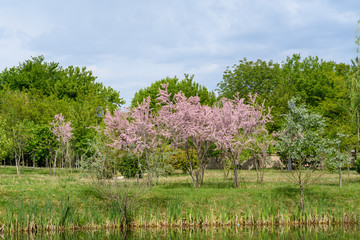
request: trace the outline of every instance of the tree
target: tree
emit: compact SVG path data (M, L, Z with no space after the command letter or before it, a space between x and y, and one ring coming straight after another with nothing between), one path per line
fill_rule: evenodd
M360 61L358 57L356 57L355 60L352 60L352 65L350 70L347 76L347 86L349 93L350 103L348 108L352 121L354 127L354 131L349 134L354 137L353 138L355 152L357 157L359 151L360 137ZM360 36L357 35L355 39L355 43L357 46L357 53L359 52L360 40ZM357 34L360 29L360 19L357 26ZM360 160L357 158L357 164L359 164Z
M65 119L61 112L60 114L55 115L54 120L50 123L52 126L50 129L53 134L57 137L56 139L60 144L59 152L62 161L61 164L63 166L67 164L70 168L71 166L71 162L70 149L69 142L72 136L72 132L70 132L74 129L71 127L71 122L65 122ZM56 165L57 153L54 160L53 168L54 166L54 175L55 173Z
M32 122L37 126L42 126L47 124L53 119L54 115L60 112L72 122L73 131L72 142L74 143L72 148L77 155L82 155L86 150L86 145L87 139L92 139L96 136L89 127L95 126L104 116L97 117L96 110L100 108L112 111L125 102L120 97L118 92L96 81L96 77L92 75L92 72L84 68L70 66L66 68L61 67L58 63L50 62L46 62L44 56L38 56L25 61L14 67L4 69L0 74L0 110L2 118L6 120L7 125L5 129L10 133L12 128L25 119ZM34 153L32 149L26 147L24 155L28 163L29 158L33 159ZM41 163L45 163L45 159L49 159L48 155L42 154L38 156ZM8 155L7 157L12 163L14 158ZM38 140L43 138L39 136ZM41 132L46 135L46 132ZM51 151L46 151L50 154ZM29 141L34 139L30 138Z
M250 61L245 58L239 61L239 63L227 68L223 75L223 80L217 85L218 87L219 97L225 97L232 100L238 94L239 97L249 101L249 93L257 94L258 101L261 102L265 100L265 107L272 107L272 114L274 123L269 126L271 131L278 129L281 123L281 119L278 118L278 115L284 113L285 109L282 107L284 102L286 103L289 97L288 96L287 86L284 82L283 70L281 65L272 61L267 62L262 60Z
M182 92L177 93L172 99L172 94L167 91L168 84L162 86L165 89L159 89L158 101L162 107L158 112L158 116L157 125L160 129L160 133L171 142L175 148L181 148L186 151L187 159L187 164L186 168L192 179L193 185L196 189L203 184L204 174L208 161L208 156L212 143L212 137L214 129L212 126L213 116L212 108L206 105L201 105L199 96L196 96L187 98ZM192 148L196 151L198 161L196 170L190 153Z
M137 158L137 163L143 176L143 170L148 170L148 180L151 185L153 174L151 167L151 161L154 154L162 152L163 147L163 142L158 133L158 129L156 124L156 120L150 107L150 96L138 106L124 111L120 109L114 110L114 115L113 117L107 109L104 121L106 126L105 130L105 134L109 137L112 142L110 145L119 150L122 150ZM142 168L141 158L145 158L145 169ZM137 176L137 177L139 181L139 176Z
M324 116L329 123L327 127L327 135L334 137L338 131L350 131L350 127L348 123L349 113L346 108L349 104L348 91L346 87L345 77L349 70L349 66L345 64L322 60L317 57L309 57L302 59L299 54L294 54L281 64L259 60L255 62L244 59L238 65L234 65L232 69L228 68L223 75L223 81L218 84L220 96L231 98L236 92L240 92L240 97L246 98L248 93L257 93L261 101L266 99L265 103L266 107L272 107L273 124L267 126L270 132L278 131L281 127L283 123L282 115L287 113L287 102L292 98L297 96L301 98L301 102L306 104L310 110L318 112Z
M262 100L265 99L269 99L276 89L280 82L281 78L281 66L277 63L273 63L273 61L266 62L261 60L253 61L249 61L245 58L242 60L240 60L238 65L235 64L232 68L228 67L225 71L223 76L223 80L218 84L219 89L218 89L220 97L233 98L235 93L239 93L239 98L248 98L249 93L257 93L259 98Z
M14 155L17 172L18 176L20 176L21 175L20 170L20 163L22 159L23 161L23 166L24 164L24 150L26 146L28 139L31 138L30 131L30 129L33 124L33 123L25 119L24 121L20 122L19 122L14 126L12 128L12 133L13 145L12 143Z
M337 132L343 132L348 134L351 128L348 120L350 116L348 110L349 102L348 91L346 87L346 76L349 70L349 66L345 64L332 61L325 61L316 57L307 57L302 60L300 55L295 54L290 58L289 56L282 67L283 71L284 80L283 84L287 86L286 91L288 94L287 102L292 98L297 97L299 103L304 103L310 111L317 112L323 116L327 123L325 132L328 137L335 138ZM279 115L287 113L285 101L282 106L286 108Z
M257 183L261 184L263 183L264 171L266 167L267 161L268 160L270 147L274 145L275 141L273 137L274 136L269 135L267 130L262 132L262 133L255 137L255 143L253 144L254 150L255 155L256 153L255 160L255 166L257 173Z
M324 134L325 121L321 115L309 111L303 104L299 106L295 106L290 109L291 114L286 115L285 121L280 133L279 134L279 140L277 144L279 150L281 154L287 156L292 159L293 171L289 171L291 181L299 186L300 192L300 209L304 209L304 187L309 184L310 184L320 176L319 174L314 174L315 170L321 165L321 159L325 154L327 146L325 139L321 136ZM291 101L295 104L296 98Z
M43 166L50 167L50 174L51 172L52 161L55 154L52 154L54 150L57 146L57 142L54 134L50 130L51 125L47 124L43 124L41 125L33 125L33 127L29 129L31 137L27 141L25 151L29 153L29 155L32 159L33 167L39 166Z
M194 75L190 76L187 74L185 74L185 78L180 81L177 77L171 78L168 77L164 79L159 80L151 84L149 87L142 89L135 93L131 103L131 108L139 105L141 102L149 96L151 100L150 104L150 108L155 110L155 112L159 110L161 106L157 104L157 97L159 93L159 88L164 84L168 84L167 91L172 94L171 99L172 101L172 97L180 91L188 98L192 96L199 96L201 105L207 105L211 106L215 103L216 99L215 95L212 91L208 91L206 87L200 85L194 81L193 82Z
M245 99L241 98L237 95L234 100L223 98L220 104L214 108L213 120L212 121L214 131L213 132L213 138L218 148L223 150L231 160L234 174L234 186L238 188L238 167L241 155L244 149L246 149L249 143L253 142L255 136L265 131L265 124L271 121L270 108L265 114L265 108L264 103L261 105L256 104L256 95L252 96L250 93L249 98L249 104L245 104Z
M111 87L106 88L100 83L96 82L96 77L92 75L92 72L83 67L82 68L70 66L64 69L58 63L52 62L45 62L45 56L38 56L19 64L19 66L8 69L6 68L0 75L0 89L4 89L24 91L37 91L41 95L49 96L54 95L58 99L65 99L80 100L85 96L90 95L94 98L101 98L103 103L107 104L107 109L112 105L117 107L125 102L119 97L119 92L115 91Z
M5 120L0 117L0 161L2 161L4 159L4 166L5 164L5 158L9 153L9 152L12 147L12 140L8 134L6 130L6 124Z
M326 154L327 152L326 161L326 165L330 172L337 172L339 175L339 186L342 187L342 169L347 166L349 166L351 157L349 153L345 147L344 149L344 140L346 136L343 134L337 134L338 138L334 139L330 142L331 146L327 149Z

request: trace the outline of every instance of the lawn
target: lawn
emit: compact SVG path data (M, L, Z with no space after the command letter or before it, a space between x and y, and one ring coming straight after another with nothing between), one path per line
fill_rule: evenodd
M15 167L0 167L0 227L3 231L34 230L45 230L66 228L91 228L118 227L124 224L124 207L127 206L126 217L127 223L132 227L172 227L254 225L281 225L360 224L360 175L353 171L344 174L343 187L338 187L338 175L326 172L317 172L324 175L316 183L305 187L305 208L302 212L298 207L300 195L298 186L289 183L286 171L282 173L278 170L266 170L263 184L256 184L256 171L250 170L240 170L240 187L235 189L231 178L225 179L222 170L208 170L205 174L205 182L201 188L193 189L190 177L180 172L164 177L159 178L154 186L139 186L135 179L125 180L97 180L83 173L79 170L58 169L55 176L51 175L48 169L40 168L22 168L22 175L18 178Z

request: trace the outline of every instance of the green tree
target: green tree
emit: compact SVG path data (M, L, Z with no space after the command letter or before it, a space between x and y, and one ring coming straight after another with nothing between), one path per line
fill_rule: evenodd
M1 161L8 155L10 150L12 147L12 140L8 134L6 130L6 124L5 120L0 117L0 161ZM4 161L4 166L5 164L5 159Z
M349 166L351 157L348 150L344 147L344 140L346 136L342 134L338 134L336 138L331 141L331 145L327 150L326 162L325 162L328 169L332 172L337 172L339 175L339 186L342 187L342 169L347 166Z
M287 89L289 98L296 97L300 98L302 104L304 102L310 111L317 112L325 118L327 123L326 130L327 135L334 138L338 132L348 133L350 128L348 121L349 115L347 108L349 104L348 91L346 87L346 75L349 70L349 66L342 63L338 64L332 61L327 61L321 60L317 57L308 57L302 60L301 59L300 55L293 55L293 58L288 58L283 67L283 75L285 79L284 83L289 87Z
M83 67L82 68L70 66L64 69L58 63L50 62L50 63L43 61L45 60L44 56L38 56L19 64L19 66L8 69L6 68L0 75L0 89L5 89L25 91L38 91L40 95L44 95L49 96L54 95L58 99L72 99L77 101L83 97L91 95L94 98L102 99L103 104L105 104L107 108L111 108L111 104L117 107L125 103L120 97L118 92L109 87L104 87L102 83L96 82L96 77L92 75L92 72Z
M25 161L24 156L24 150L25 150L28 139L31 138L31 134L30 130L33 125L34 124L26 119L23 121L19 122L15 125L11 127L13 143L12 146L13 146L13 150L18 177L19 176L21 175L20 170L20 164L22 160L23 166L24 166Z
M135 107L145 99L149 96L151 100L150 105L151 108L157 110L161 109L157 102L156 98L159 93L159 89L162 84L168 84L168 92L173 96L177 93L181 91L187 98L198 95L200 98L200 103L211 106L215 103L216 99L214 92L210 91L205 87L200 85L193 80L194 75L190 76L187 74L185 74L185 78L180 81L177 77L171 78L168 77L164 79L159 80L151 84L149 87L142 89L135 93L134 97L131 103L131 108Z
M50 124L44 124L42 125L34 125L30 130L30 138L28 139L25 151L29 153L29 155L32 159L33 167L40 166L52 167L53 153L57 147L57 143L56 139L54 135L50 130Z
M298 185L300 190L300 209L304 209L304 187L307 185L312 183L320 175L314 174L316 169L320 166L321 161L320 161L325 152L327 147L326 142L323 137L325 122L322 116L318 114L310 112L304 105L299 105L301 106L290 108L290 115L287 115L283 126L279 136L279 140L277 144L280 154L288 157L292 159L292 165L293 171L290 171L290 175L289 179L294 183ZM292 100L294 103L296 100Z
M17 66L4 70L0 74L0 108L1 116L5 119L7 124L5 128L6 132L14 132L10 129L25 120L33 122L36 125L42 126L47 124L52 120L53 116L61 112L68 119L73 122L74 134L72 141L75 147L74 150L80 155L84 152L86 139L94 137L93 131L88 127L95 126L101 122L102 116L97 117L97 109L109 109L111 112L125 102L119 97L119 92L114 90L110 87L105 87L102 83L96 82L96 77L84 67L82 68L70 66L64 69L57 63L52 62L48 63L42 55L25 61ZM29 157L34 158L33 150L29 149L25 157ZM40 162L44 163L49 158L42 154ZM38 133L46 134L43 130Z
M347 76L347 85L349 94L350 102L348 109L350 113L351 118L351 122L353 126L353 130L350 134L352 137L356 154L356 157L359 151L360 135L360 60L357 56L352 62L351 68ZM360 40L360 36L356 35L355 43L357 46L357 53L359 52ZM357 29L357 34L360 30L360 21L359 19ZM360 166L360 161L358 158L359 164Z
M238 91L241 97L247 97L248 92L255 92L259 94L259 99L262 100L266 99L265 103L267 107L272 107L273 124L267 126L271 132L280 129L284 121L282 116L288 112L288 107L287 102L294 97L299 97L302 103L306 104L310 110L321 113L329 124L327 126L327 134L334 137L338 131L348 134L351 128L348 123L349 114L347 107L349 104L348 92L346 85L345 77L349 70L349 66L342 63L338 64L332 61L325 61L321 60L317 57L309 57L302 59L299 54L295 54L291 57L288 57L285 62L281 64L259 60L255 62L244 59L238 65L234 65L232 69L228 68L225 72L223 77L223 81L218 84L220 96L231 97Z
M240 98L248 99L249 93L258 93L258 102L262 102L265 100L266 107L273 106L272 112L275 129L279 129L282 119L277 116L286 112L286 104L289 99L287 88L283 78L281 65L272 61L267 62L262 60L250 61L245 58L239 61L239 63L232 66L232 68L228 67L224 73L222 81L217 85L218 87L219 97L225 97L230 99L238 93Z

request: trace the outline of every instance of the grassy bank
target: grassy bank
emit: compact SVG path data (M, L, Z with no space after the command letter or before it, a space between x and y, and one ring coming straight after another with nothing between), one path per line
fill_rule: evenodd
M354 172L344 176L344 186L339 188L337 175L325 172L321 179L315 184L307 187L305 191L305 208L303 212L298 209L299 191L297 187L287 182L287 178L277 170L266 170L265 175L265 183L261 185L256 184L256 171L240 171L241 181L239 189L233 188L232 179L224 180L222 171L218 170L206 171L204 186L199 189L194 189L188 176L180 173L167 177L160 178L155 187L137 187L136 181L125 181L127 187L124 187L124 180L119 180L120 186L118 195L134 203L132 207L126 210L130 225L134 227L185 227L208 226L287 225L360 224L360 175ZM122 212L116 201L112 202L97 190L103 189L103 182L99 183L75 170L71 173L67 170L59 169L56 176L49 175L49 169L40 169L24 168L22 177L17 177L15 167L0 167L0 231L35 231L64 229L118 227L123 224ZM122 195L127 191L129 195Z

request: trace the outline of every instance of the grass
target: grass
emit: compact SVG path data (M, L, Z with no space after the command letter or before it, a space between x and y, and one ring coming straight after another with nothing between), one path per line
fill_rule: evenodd
M222 170L210 170L205 173L205 181L202 188L194 189L189 176L181 173L177 173L171 176L159 178L156 186L150 187L137 187L135 180L126 181L127 185L120 184L120 189L112 191L122 198L127 191L130 200L135 200L134 207L128 209L129 225L134 228L153 227L185 227L228 226L269 226L282 225L286 226L360 224L360 175L353 171L348 175L344 175L343 187L338 186L337 174L325 173L316 184L305 187L305 210L299 211L298 204L300 195L298 187L287 182L287 178L277 170L266 170L263 185L256 184L256 171L240 171L240 188L234 189L232 179L224 180ZM28 168L23 169L21 178L17 176L15 167L0 167L0 231L36 231L84 228L88 229L105 228L117 228L124 225L121 206L110 200L98 191L102 186L88 177L84 177L79 171L75 170L58 169L56 176L50 175L48 169Z

